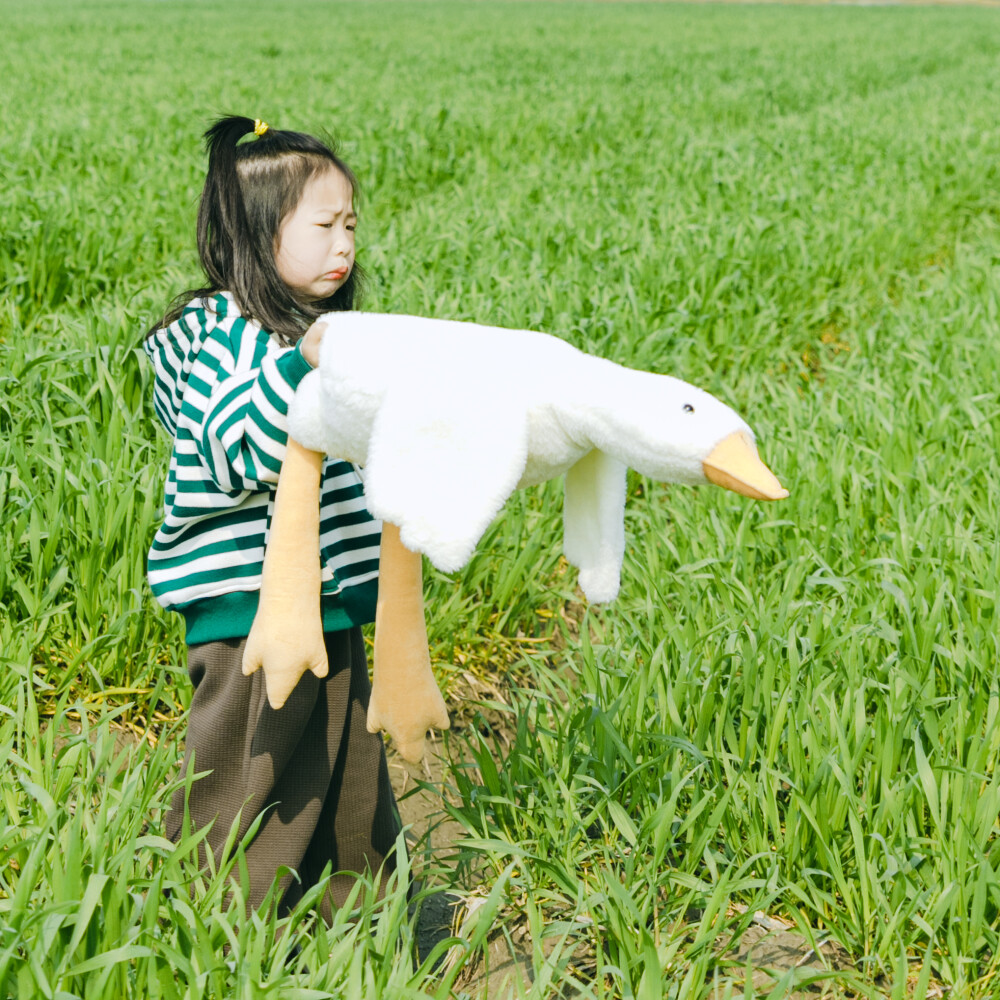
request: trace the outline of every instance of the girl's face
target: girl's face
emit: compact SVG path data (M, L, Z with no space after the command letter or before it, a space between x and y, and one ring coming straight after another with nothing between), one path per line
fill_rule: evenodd
M346 177L336 168L331 167L307 181L297 207L280 223L275 248L275 260L279 277L304 300L319 300L331 296L345 283L354 265L357 216L353 209L353 189Z

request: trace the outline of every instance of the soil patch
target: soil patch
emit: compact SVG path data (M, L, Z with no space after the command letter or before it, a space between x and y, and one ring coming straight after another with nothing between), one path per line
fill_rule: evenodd
M436 943L468 926L482 897L472 868L457 864L465 831L446 811L451 766L468 766L468 760L462 756L466 743L460 738L428 740L428 751L421 765L409 765L389 747L388 758L390 774L404 825L410 827L408 840L417 873L426 866L443 890L422 901L417 924L418 951L427 956ZM762 913L754 914L749 928L724 957L735 964L729 988L719 987L720 998L749 986L755 995L778 995L793 1000L846 996L842 987L821 982L824 974L853 968L850 957L834 942L819 938L814 946L786 920ZM475 1000L505 1000L525 995L533 981L533 942L526 924L506 922L495 927L483 956L463 970L457 985ZM543 954L550 942L541 941ZM444 956L444 965L454 956Z

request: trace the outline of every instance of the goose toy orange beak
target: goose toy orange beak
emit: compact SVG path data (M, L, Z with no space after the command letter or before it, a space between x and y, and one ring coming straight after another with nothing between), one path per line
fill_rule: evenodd
M703 472L709 482L752 499L765 500L779 500L788 497L789 493L760 459L753 441L744 432L734 432L717 444L703 462Z

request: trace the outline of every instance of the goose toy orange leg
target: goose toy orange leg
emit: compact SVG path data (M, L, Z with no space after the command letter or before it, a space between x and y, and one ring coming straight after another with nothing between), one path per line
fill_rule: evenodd
M242 673L248 676L262 667L269 705L276 710L282 707L307 670L323 679L329 671L320 610L321 571L319 553L319 494L323 454L306 449L290 438L276 493L274 509L262 570L259 606L244 651Z
M370 732L384 731L389 734L401 756L412 764L423 758L425 736L429 728L448 729L450 724L447 708L432 673L427 641L422 592L422 555L406 548L401 541L398 526L384 522L380 556L378 601L376 610L373 687L366 726Z
M307 669L324 678L328 667L320 613L319 494L323 454L307 450L290 438L281 473L262 574L260 604L244 653L243 674L249 675L259 668L264 670L268 701L274 709L281 708ZM386 731L405 760L418 763L423 758L425 734L429 728L449 728L448 711L433 676L428 651L422 592L422 557L401 544L398 526L383 524L375 634L374 681L367 721L369 732Z

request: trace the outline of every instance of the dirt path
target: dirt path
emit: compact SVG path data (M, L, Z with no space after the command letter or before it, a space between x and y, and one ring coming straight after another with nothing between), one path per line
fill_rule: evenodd
M390 749L388 755L390 774L404 825L410 827L411 856L418 871L425 864L434 872L435 880L448 877L449 859L465 832L444 810L444 796L448 794L449 766L443 742L431 742L423 766L409 765ZM751 926L726 957L752 969L749 979L753 995L768 995L784 977L800 979L810 973L852 968L849 958L833 941L813 946L785 920L761 913L753 915ZM464 971L459 987L475 1000L508 1000L525 995L533 980L532 943L525 927L504 928L498 926L483 962ZM443 892L433 897L420 913L417 926L418 946L423 955L461 922L474 885L462 884L456 878L451 899ZM836 985L827 992L816 986L781 994L791 1000L800 1000L846 996ZM461 740L452 738L448 744L452 754L460 752ZM743 989L744 982L738 979L729 989Z
M425 866L433 871L435 880L444 882L455 869L454 856L457 843L465 834L464 829L446 814L444 804L449 776L449 766L444 744L436 741L429 744L423 765L415 766L403 761L390 747L388 751L389 771L404 826L411 828L408 838L415 870ZM530 943L526 949L509 942L500 927L491 941L484 961L462 973L461 989L472 997L487 1000L522 996L530 986L532 979ZM450 890L431 897L422 905L417 924L418 951L426 955L437 941L457 931L466 914L474 884L462 883L454 873ZM453 754L460 741L453 740L449 742ZM433 788L420 787L420 781Z

